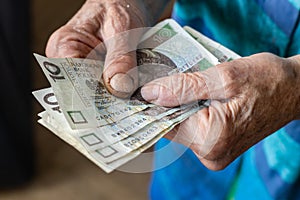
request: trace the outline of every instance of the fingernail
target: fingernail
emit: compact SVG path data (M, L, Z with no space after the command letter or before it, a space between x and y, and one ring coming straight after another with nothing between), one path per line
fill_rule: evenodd
M115 74L110 80L110 84L113 89L119 92L127 93L131 93L134 89L134 82L132 78L129 75L121 73L117 73L119 74Z
M160 87L158 85L150 84L151 85L146 85L142 87L141 92L142 96L145 100L150 102L155 100L158 99Z

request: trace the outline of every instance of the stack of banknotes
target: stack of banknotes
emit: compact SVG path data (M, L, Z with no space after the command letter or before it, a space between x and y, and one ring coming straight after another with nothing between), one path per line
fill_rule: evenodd
M60 138L75 148L107 173L112 171L133 159L149 148L173 128L202 108L210 105L208 100L201 100L197 102L172 108L161 107L144 101L141 96L139 91L135 92L130 99L119 99L110 94L105 88L101 78L104 62L99 60L72 58L48 58L35 54L37 60L45 75L50 83L51 87L32 92L33 94L45 110L37 115L41 118L37 121L47 128ZM168 19L161 22L154 27L149 29L141 38L136 51L137 59L138 77L142 85L157 78L174 74L201 71L222 62L226 62L240 57L225 47L209 39L200 33L189 27L182 27L172 20Z

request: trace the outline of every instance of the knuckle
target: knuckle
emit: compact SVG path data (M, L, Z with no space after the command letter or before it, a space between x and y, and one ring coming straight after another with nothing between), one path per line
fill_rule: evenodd
M238 68L235 64L231 63L226 63L226 66L228 67L223 67L219 68L219 72L221 80L221 82L223 85L225 96L227 98L229 98L234 96L237 94L240 87L239 80L240 73Z
M184 101L188 99L192 100L197 98L201 92L201 87L203 90L203 80L204 79L200 78L192 73L186 73L184 74L180 74L174 77L173 80L172 87L176 89L173 90L174 96L175 96L180 100Z
M190 73L188 74L186 74L186 78L189 83L189 87L188 89L195 94L201 93L200 92L200 90L204 88L202 87L206 85L205 80L203 76L199 76L198 74Z
M60 53L58 53L61 49L60 47L65 44L68 44L65 42L69 40L66 40L66 36L68 36L67 32L67 28L64 26L54 32L50 37L47 44L46 49L46 55L49 57L54 57L58 55Z
M226 84L224 85L229 85L233 83L237 76L236 72L234 67L230 66L231 67L224 68L220 68L220 70L221 78L222 78L224 83Z
M174 92L174 88L171 86L174 84L169 85L169 84L167 85L160 85L158 93L158 97L157 102L161 105L165 105L166 103L170 106L177 106L180 102L178 95L178 92L175 90ZM177 89L176 87L175 89Z
M181 74L177 74L173 76L170 76L167 80L166 84L162 85L160 88L160 96L164 98L161 99L167 101L178 102L175 104L178 104L179 103L182 96L183 96L184 90L186 83L185 75Z
M116 3L111 3L110 6L107 6L107 11L106 15L108 20L105 22L111 27L110 29L111 31L115 31L120 32L118 31L123 31L127 30L130 26L130 16L129 14L124 7Z

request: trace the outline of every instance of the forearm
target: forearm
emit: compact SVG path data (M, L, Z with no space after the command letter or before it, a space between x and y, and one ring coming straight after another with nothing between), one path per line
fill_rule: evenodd
M139 16L143 16L144 20L144 25L147 26L151 26L155 24L159 20L167 6L173 1L171 0L112 0L108 1L104 0L88 0L85 2L94 4L95 3L99 3L103 5L117 3L128 9L131 9L131 11Z
M173 1L171 0L139 0L141 3L142 1L145 6L146 11L148 11L150 16L151 24L149 25L154 25L160 18L163 14L168 5Z
M144 15L146 22L143 24L146 26L152 26L157 23L160 18L163 14L168 5L173 1L171 0L122 0L120 1L124 1L135 8L132 9L134 9L133 12L137 12L138 15ZM119 1L121 0L116 0Z

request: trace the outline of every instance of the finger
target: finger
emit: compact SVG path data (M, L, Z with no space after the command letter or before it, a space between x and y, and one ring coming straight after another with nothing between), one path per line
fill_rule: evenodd
M222 144L222 135L226 130L226 125L228 120L225 113L223 104L217 101L212 101L211 106L203 109L199 111L180 124L174 129L166 135L166 138L170 139L173 141L178 142L192 149L196 153L199 158L202 158L214 160L218 159L223 156L227 149L225 147L226 144Z
M123 98L129 97L138 87L138 77L137 64L136 51L139 40L142 34L142 29L133 29L122 33L118 33L111 38L105 40L105 44L107 49L107 53L105 61L105 65L103 73L103 79L107 89L111 93L116 96Z
M67 24L63 26L52 34L47 44L46 51L46 55L49 57L77 57L84 58L88 56L95 48L98 45L103 41L99 32L100 26L99 20L101 20L99 16L101 16L99 13L103 12L103 8L98 6L96 2L87 1L81 8L72 18Z
M213 158L211 156L207 158L205 155L209 153L203 153L199 154L200 150L197 149L201 148L205 148L196 142L202 138L200 137L199 137L198 133L192 134L194 132L189 132L183 131L184 127L190 127L190 125L185 126L181 128L182 124L178 125L167 134L164 137L172 141L172 142L176 142L185 145L185 146L197 151L199 153L195 153L198 158L204 166L211 170L221 170L223 169L230 163L234 160L234 158L230 156L223 156L220 158L216 159L216 158L211 159ZM183 122L186 123L188 122Z
M209 126L210 118L212 118L212 114L210 112L210 108L206 108L199 111L195 114L191 116L179 125L169 133L168 133L167 137L173 141L180 143L192 149L199 149L200 147L204 147L205 143L207 139L208 131ZM203 155L203 153L200 154Z
M89 33L75 28L68 25L65 25L52 34L47 44L46 49L46 55L49 57L73 57L84 58L88 56L94 49L95 51L95 47L101 43L101 39ZM97 51L102 50L100 51L104 51L104 49L102 49L98 48Z
M136 57L136 53L134 52L127 52L127 53L116 55L118 56L113 56L113 57L109 55L106 56L105 65L103 73L103 80L108 91L114 95L121 98L126 98L130 96L135 90L138 86L138 79Z
M178 125L167 134L164 137L175 142L180 143L186 146L187 147L191 147L191 145L195 145L195 142L200 141L201 141L201 134L205 131L206 127L199 123L200 121L200 117L204 118L201 120L205 121L205 119L207 119L208 112L208 108L205 108L191 116L183 122ZM201 130L201 132L198 131Z
M118 6L114 6L107 10L106 16L104 22L101 35L103 36L103 39L107 49L107 53L105 61L105 65L103 73L103 78L105 85L109 92L110 92L116 96L123 98L129 97L135 90L138 86L138 78L137 69L136 52L137 46L141 37L145 29L139 28L142 24L139 18L130 16L127 12L126 8Z
M180 124L168 134L165 137L175 142L178 142L192 149L195 154L204 165L208 168L212 170L219 170L223 169L233 161L239 154L232 154L232 146L235 144L231 143L230 135L228 139L229 131L227 127L229 123L226 111L227 104L223 104L217 101L212 101L211 106L207 108L201 110L196 113Z
M221 78L217 67L213 67L203 72L187 73L182 73L174 75L168 77L164 77L153 81L147 84L142 88L141 93L144 99L152 103L164 106L171 107L189 103L195 101L202 99L223 99L226 97L223 85L223 81Z

